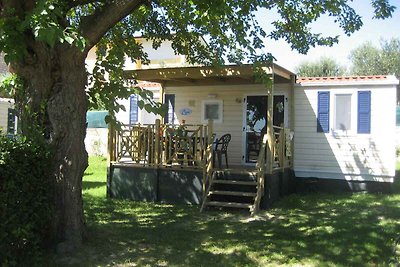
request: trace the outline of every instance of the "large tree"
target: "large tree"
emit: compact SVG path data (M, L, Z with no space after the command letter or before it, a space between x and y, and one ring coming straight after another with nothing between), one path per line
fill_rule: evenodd
M297 66L296 71L297 75L304 77L317 77L338 76L346 74L346 69L334 60L334 59L327 57L322 57L316 61L306 61L301 63Z
M174 51L188 56L189 61L204 64L221 64L223 58L232 62L259 61L271 60L270 55L257 55L267 38L284 39L300 52L306 53L311 45L332 45L339 38L310 32L308 25L324 14L331 16L348 35L362 27L361 17L347 4L352 1L340 0L288 0L284 1L258 0L239 1L235 0L194 0L186 1L164 0L0 0L0 50L5 53L5 60L10 63L12 72L16 73L23 84L14 94L19 107L23 132L28 135L33 125L41 130L55 153L49 165L55 190L56 215L53 221L53 240L72 247L81 243L84 233L84 223L81 191L82 177L87 164L87 155L84 145L86 114L89 103L95 106L98 99L105 103L112 112L120 108L114 100L118 97L124 97L130 93L123 78L122 72L124 57L146 61L141 45L133 41L133 37L140 34L154 41L155 48L164 40L172 40ZM273 22L274 30L266 34L256 21L255 12L263 8L266 15L276 11L281 17ZM387 0L371 0L377 18L390 17L394 9ZM97 63L89 78L85 68L85 59L90 48L97 47ZM208 39L207 46L200 40L203 35ZM137 93L144 94L134 88Z

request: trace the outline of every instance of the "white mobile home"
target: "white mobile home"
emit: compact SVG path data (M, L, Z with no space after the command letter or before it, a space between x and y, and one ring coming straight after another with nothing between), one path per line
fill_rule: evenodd
M335 179L349 181L369 181L392 182L395 175L396 111L396 87L398 80L393 76L354 76L350 77L330 77L298 78L294 91L294 122L294 170L297 177L312 177L324 179Z
M361 182L392 182L395 174L396 112L396 87L398 80L393 76L366 76L298 78L296 83L294 74L274 64L273 103L273 125L289 129L294 137L293 148L293 169L297 178L314 178ZM208 107L215 107L215 112L219 113L218 119L214 121L214 131L217 137L227 133L233 135L229 147L229 162L234 166L251 166L255 161L256 156L249 142L263 133L267 116L261 116L259 121L251 121L249 117L253 113L266 112L268 90L263 85L255 83L249 72L249 66L231 67L231 76L205 74L202 67L172 68L153 70L136 70L137 77L163 83L164 102L173 99L173 123L201 124L206 122L205 118ZM262 110L254 110L255 107Z
M17 130L17 121L15 112L14 107L14 101L13 99L5 98L0 98L0 132L2 132L2 134L15 134Z
M389 190L394 180L396 155L395 150L396 78L392 76L373 76L302 78L296 79L295 74L273 63L261 69L272 78L271 83L261 83L255 78L253 65L213 67L190 67L138 70L126 72L140 80L156 82L162 85L160 98L169 106L168 114L152 126L132 125L124 129L111 131L109 191L109 196L126 197L137 199L160 199L164 201L180 201L186 203L203 203L201 208L209 206L241 207L256 210L260 207L268 207L270 202L295 189L328 188L332 190ZM228 133L231 137L227 152L229 166L224 161L216 166L212 159L222 151L210 147L213 134L219 138ZM254 203L249 204L248 200L239 200L237 196L251 198ZM151 184L151 190L145 190L142 184ZM244 190L246 186L253 186L252 191Z

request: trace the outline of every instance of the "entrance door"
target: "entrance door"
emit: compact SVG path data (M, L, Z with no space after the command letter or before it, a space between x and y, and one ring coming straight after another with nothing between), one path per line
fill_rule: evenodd
M264 95L258 95L254 96L247 96L245 105L246 109L246 114L244 130L245 132L245 148L244 163L256 163L260 149L263 135L266 133L266 127L267 109L268 97ZM274 107L273 114L273 125L280 126L284 121L284 95L275 95L273 102Z

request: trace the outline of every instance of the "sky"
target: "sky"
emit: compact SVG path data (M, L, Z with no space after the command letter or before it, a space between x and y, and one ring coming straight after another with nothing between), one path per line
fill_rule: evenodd
M391 18L383 20L372 19L373 15L373 9L369 0L354 0L351 5L362 18L364 24L362 28L348 37L339 29L338 25L334 24L328 17L323 17L311 26L313 31L332 36L339 35L339 43L331 47L316 47L310 49L306 56L290 49L290 45L283 40L275 41L268 39L265 40L266 47L263 52L271 52L276 59L276 63L294 72L296 67L302 62L307 61L315 61L324 56L334 58L340 64L348 68L351 66L349 58L350 51L356 48L362 44L368 41L378 47L382 39L400 38L400 0L390 0L391 4L397 7ZM261 26L268 32L272 29L270 22L277 18L272 15L260 12L258 16L258 20Z

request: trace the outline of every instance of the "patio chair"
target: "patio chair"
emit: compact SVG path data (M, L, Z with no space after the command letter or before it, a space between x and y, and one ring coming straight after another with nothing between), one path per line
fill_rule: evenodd
M228 159L227 150L229 143L231 139L231 134L225 134L219 138L216 142L215 146L215 150L213 151L214 155L214 160L216 155L218 159L218 165L220 169L221 167L222 155L225 155L226 168L228 168Z

